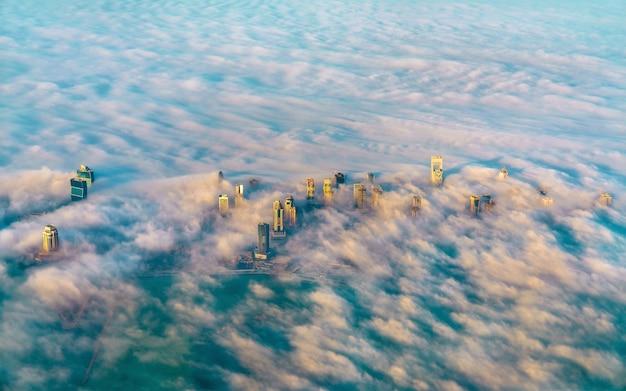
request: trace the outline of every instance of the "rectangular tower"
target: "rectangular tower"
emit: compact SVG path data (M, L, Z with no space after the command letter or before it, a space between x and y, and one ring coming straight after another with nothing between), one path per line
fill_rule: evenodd
M323 184L323 188L324 200L327 204L328 203L332 200L332 182L331 178L325 178Z
M340 172L337 172L335 175L335 179L336 185L338 188L340 184L345 184L345 175Z
M59 241L58 236L58 231L54 225L50 224L45 226L42 235L43 239L42 246L42 252L47 253L54 252L58 250Z
M416 217L419 215L419 212L421 208L421 197L419 196L413 196L411 211L411 216L415 218Z
M275 200L273 204L273 224L272 237L278 239L285 238L286 234L284 222L284 210L279 200Z
M508 178L508 171L505 166L500 171L499 177L502 179L504 179Z
M371 184L375 183L374 182L374 173L367 173L367 182Z
M315 194L315 190L314 179L312 178L307 178L306 181L307 186L307 190L306 197L307 201L311 201L314 200Z
M267 259L269 254L270 248L270 226L266 223L260 222L258 225L258 234L257 247L254 252L255 258L260 259Z
M441 185L443 182L443 160L442 156L431 156L431 182L436 185Z
M76 171L77 175L78 178L82 178L86 180L87 181L87 185L90 186L94 181L95 180L94 175L94 171L85 165L80 165L80 168Z
M379 185L375 185L373 186L372 187L372 207L377 208L380 204L381 200L383 191L381 186Z
M229 199L227 194L221 194L223 195L219 195L218 201L218 205L219 213L223 214L227 214L229 210Z
M366 198L367 194L365 185L361 183L358 183L354 184L354 206L359 209L362 209L366 207Z
M87 180L80 178L70 178L70 195L72 201L78 201L87 198Z
M483 208L485 212L491 212L495 206L492 196L489 194L484 194L483 193L481 202L482 204L482 208Z
M286 225L292 227L296 226L297 222L297 209L294 204L293 195L288 195L285 200L284 210Z
M471 195L469 198L469 207L470 213L476 216L478 216L478 215L480 211L480 197L476 195Z
M238 208L243 206L244 200L244 189L243 184L236 184L235 187L235 207Z
M546 208L552 207L553 205L553 200L552 198L548 196L544 196L543 198L542 196L542 206Z

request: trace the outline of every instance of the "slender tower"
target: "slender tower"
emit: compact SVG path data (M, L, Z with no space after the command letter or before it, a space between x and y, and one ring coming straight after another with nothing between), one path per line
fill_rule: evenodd
M315 196L315 190L314 179L312 178L307 178L306 180L307 188L307 192L306 197L307 201L313 201Z
M258 230L257 247L254 253L256 259L261 259L266 260L268 257L270 249L270 227L268 223L259 222L258 226Z
M331 178L325 178L323 184L324 202L328 203L333 200L332 199L332 182Z
M383 191L381 186L379 185L373 185L371 191L372 189L372 207L376 208L380 205L380 201L382 197Z
M285 200L284 210L286 221L286 225L290 227L296 226L297 222L297 209L294 204L293 195L288 195Z
M335 182L337 187L339 187L340 184L345 184L345 175L340 172L337 172L335 175Z
M436 185L442 185L443 181L443 160L442 156L431 156L431 182Z
M354 206L359 209L362 209L366 207L366 198L367 194L365 185L361 183L358 183L354 184Z
M272 237L278 239L286 238L286 234L284 222L284 209L279 200L275 200L273 204L273 224Z
M42 235L43 240L42 243L42 253L49 253L58 251L59 241L57 228L54 225L50 224L45 226Z
M600 204L607 206L610 206L612 202L612 196L611 194L607 192L604 192L600 194Z
M499 177L502 179L504 179L508 178L508 171L505 166L500 171Z
M219 195L218 201L218 205L219 213L223 214L227 214L229 210L229 199L227 194L221 194L223 195Z
M411 211L411 216L415 218L419 215L419 212L421 208L421 201L422 201L420 196L413 196Z
M478 215L480 211L480 197L476 195L471 195L469 198L469 205L470 213L476 216L478 216Z
M235 187L235 207L238 208L243 206L244 202L244 188L243 184L236 184Z
M481 202L483 206L482 206L485 212L490 212L494 209L495 205L494 201L493 203L493 197L489 194L487 193L482 195L482 197Z

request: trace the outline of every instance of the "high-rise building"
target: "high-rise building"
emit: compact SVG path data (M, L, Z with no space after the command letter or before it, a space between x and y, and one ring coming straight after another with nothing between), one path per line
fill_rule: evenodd
M436 185L441 185L443 182L443 160L442 156L431 156L431 182Z
M235 200L234 200L236 209L237 208L242 207L244 203L244 189L243 184L236 184L235 187Z
M87 181L87 185L90 186L95 180L94 175L94 171L85 165L80 165L80 168L76 171L77 175L78 178L82 178L86 180Z
M610 206L612 202L612 196L610 193L604 192L600 194L600 203L603 205Z
M500 171L499 177L503 179L509 178L508 177L508 171L505 166Z
M224 180L224 175L222 171L219 171L218 176L218 181L221 182Z
M367 194L365 185L361 183L355 183L354 186L354 206L359 209L362 209L366 207L366 200Z
M382 196L383 191L381 186L379 185L375 185L373 186L372 187L372 205L374 208L379 207Z
M260 259L267 259L270 251L270 226L266 223L260 222L258 225L258 236L257 247L254 253L255 258Z
M542 206L546 208L554 206L553 205L553 200L552 198L548 196L544 196L543 198L542 196Z
M284 209L279 200L275 200L273 204L273 224L272 237L278 239L285 238L286 234L284 220Z
M421 211L421 201L422 201L420 196L413 196L411 211L411 216L413 217L417 217L419 214L420 209Z
M86 180L82 178L70 178L70 193L72 201L78 201L87 198L87 189L88 185Z
M338 188L340 184L344 184L345 182L345 175L340 172L337 172L335 175L335 179L336 185Z
M297 225L297 209L294 204L293 195L288 195L285 200L284 210L286 225L290 227L293 227Z
M48 253L57 251L59 246L59 241L57 227L56 229L55 225L50 224L45 226L42 236L43 238L42 249L42 253Z
M306 197L307 201L309 201L314 200L315 194L315 190L314 179L312 178L307 178L306 180L307 188L307 192Z
M470 213L475 215L477 217L480 211L480 197L476 195L471 195L469 198L469 205Z
M482 195L481 203L483 208L485 212L491 212L495 206L492 196L487 193Z
M367 182L371 184L375 183L374 182L374 173L367 173Z
M221 194L223 195L219 195L218 201L218 205L219 213L223 214L227 214L229 210L229 199L227 194Z
M332 182L331 178L325 178L323 183L323 187L324 201L327 203L331 201L332 199Z

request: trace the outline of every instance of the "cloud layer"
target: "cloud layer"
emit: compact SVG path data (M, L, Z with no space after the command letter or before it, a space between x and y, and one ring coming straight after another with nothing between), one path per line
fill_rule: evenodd
M626 386L626 270L623 256L626 252L626 113L625 8L620 1L594 5L559 2L495 6L478 2L360 2L289 4L272 1L225 2L149 1L31 4L27 1L2 5L0 89L2 146L0 166L0 389L132 388L169 389L416 389L420 390L525 389L621 389ZM232 260L254 247L258 221L271 221L271 203L292 193L304 212L305 177L314 177L319 186L335 169L348 174L348 184L336 190L331 206L306 209L299 228L280 247L275 261L289 270L279 276L222 274ZM365 180L365 172L374 172L384 191L380 207L363 212L352 209L352 183ZM30 260L40 244L42 227L53 222L60 231L62 259L33 267ZM69 203L67 181L81 162L97 170L87 201ZM232 194L236 183L246 184L246 204L225 217L217 213L217 194ZM472 218L467 209L468 195L488 192L495 198L496 210ZM429 185L429 157L444 155L445 183L440 189ZM418 219L408 217L413 194L424 198ZM546 187L555 206L543 209L537 187ZM597 202L600 190L614 194L612 207ZM507 181L497 177L503 164L510 170ZM248 187L250 178L259 178L259 187Z

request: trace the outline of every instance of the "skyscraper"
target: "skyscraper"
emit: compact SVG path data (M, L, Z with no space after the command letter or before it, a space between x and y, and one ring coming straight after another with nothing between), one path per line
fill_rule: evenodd
M377 207L379 206L383 191L381 186L379 185L373 185L372 188L372 207L376 208Z
M324 202L329 203L332 199L332 182L331 178L325 178L323 184Z
M315 194L315 190L314 179L312 178L307 178L306 180L307 188L307 192L306 197L307 201L309 201L314 200Z
M411 216L413 217L417 217L421 208L421 197L419 196L413 196L411 211Z
M266 223L260 222L258 225L258 238L257 247L254 252L255 258L260 259L267 259L269 254L270 248L270 226Z
M87 180L82 178L70 178L70 195L72 201L78 201L87 198Z
M552 207L553 205L553 200L552 198L548 196L544 196L543 198L542 196L542 206L546 208Z
M45 253L55 252L58 250L59 242L58 233L57 229L54 225L50 224L45 226L42 235L43 239L42 248L42 252Z
M335 175L335 179L336 185L338 188L340 184L344 184L345 182L345 175L340 172L337 172Z
M604 192L600 194L600 202L601 204L606 206L610 206L612 202L612 196L611 194L607 192Z
M355 183L354 186L354 206L359 209L362 209L366 207L366 194L367 194L365 185L361 183Z
M219 195L218 201L218 205L219 213L224 214L228 213L229 209L229 199L227 194L221 194L223 195Z
M477 217L480 211L480 197L476 195L471 195L469 198L469 205L470 213L475 215Z
M235 187L235 200L234 200L236 209L237 208L242 207L244 203L244 189L243 184L236 184Z
M374 182L374 173L367 173L367 182L371 184L375 183Z
M431 182L436 185L441 185L443 182L443 160L442 156L431 156Z
M86 180L87 181L87 185L90 186L95 180L94 175L94 171L85 165L80 165L80 168L76 171L77 175L77 178L82 178Z
M504 179L508 178L508 171L505 166L500 171L499 177L502 179Z
M273 204L273 224L272 237L278 239L285 238L286 234L284 222L284 210L279 200L275 200Z
M293 195L288 195L285 200L284 211L286 223L287 226L293 227L297 225L297 209L294 204Z
M487 193L482 195L482 197L481 202L483 206L482 206L485 212L491 212L493 209L495 205L492 196Z

